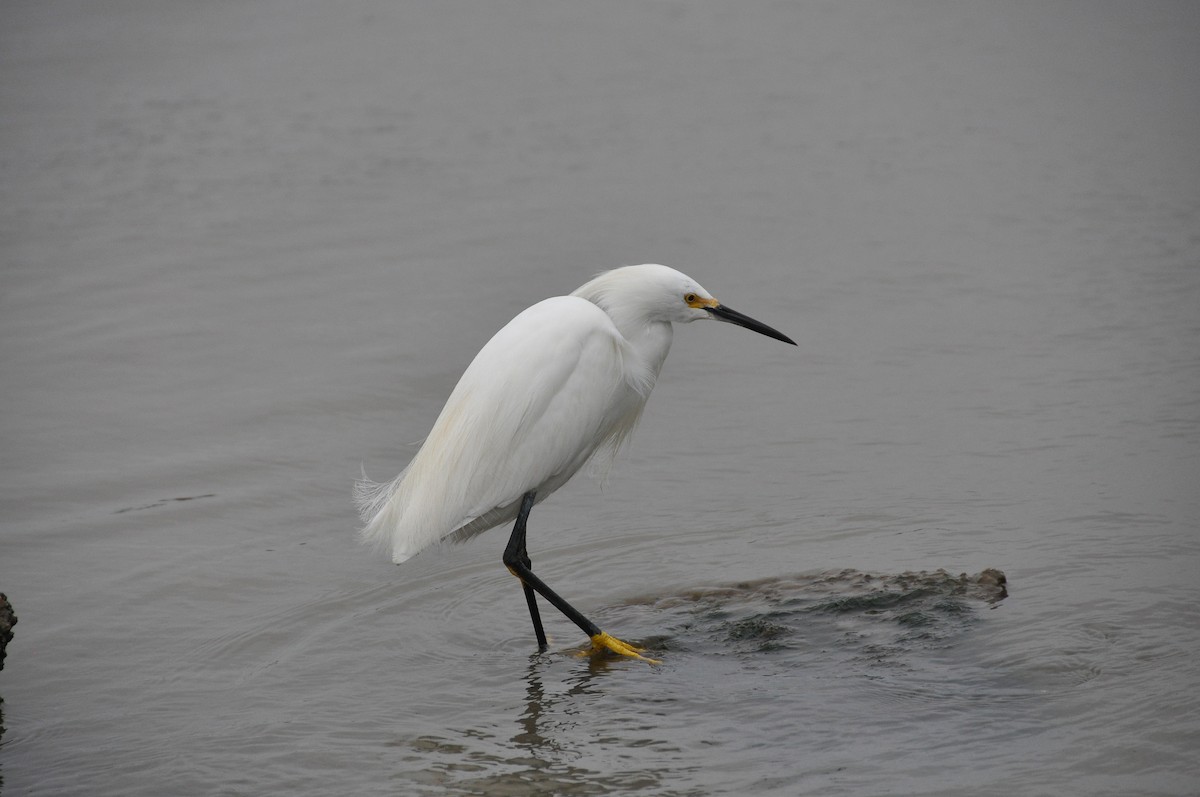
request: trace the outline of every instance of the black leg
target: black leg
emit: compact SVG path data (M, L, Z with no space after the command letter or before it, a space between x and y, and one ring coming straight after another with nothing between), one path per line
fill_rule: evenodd
M510 571L521 580L538 640L540 651L548 647L536 602L535 591L549 602L588 635L595 650L604 650L657 663L640 655L639 650L604 632L551 589L539 578L533 574L526 546L526 524L535 499L535 491L524 494L517 519L502 558L503 562Z
M537 639L539 651L546 651L548 647L547 639L541 623L540 614L536 601L536 595L532 588L527 584L523 583L523 587Z
M527 572L531 572L531 561L526 550L526 524L529 513L533 505L536 494L532 491L523 496L522 504L508 544L503 555L503 560L509 570L521 580L538 643L539 651L545 651L548 647L547 639L542 624L534 590L530 585L513 567L512 562L520 563Z

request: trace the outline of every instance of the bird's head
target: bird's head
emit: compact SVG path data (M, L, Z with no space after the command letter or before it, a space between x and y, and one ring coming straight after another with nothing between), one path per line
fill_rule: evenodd
M794 345L794 341L782 333L723 304L689 276L669 267L655 263L617 268L601 274L578 289L572 294L595 302L622 326L622 321L686 323L703 319L713 319L742 326L772 338Z

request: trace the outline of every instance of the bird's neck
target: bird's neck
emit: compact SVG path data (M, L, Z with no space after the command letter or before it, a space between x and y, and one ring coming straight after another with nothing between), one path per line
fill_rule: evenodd
M672 322L659 319L651 320L656 314L632 298L607 290L607 286L613 272L606 272L578 289L572 294L597 304L608 315L621 335L633 349L648 377L647 392L656 378L669 351L673 335Z
M642 323L630 328L624 329L618 323L618 329L642 362L643 366L652 374L652 379L656 379L668 353L673 339L673 328L671 322L657 321L648 323Z

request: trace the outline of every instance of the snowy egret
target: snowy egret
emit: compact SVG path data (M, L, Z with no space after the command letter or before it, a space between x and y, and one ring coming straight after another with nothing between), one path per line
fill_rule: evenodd
M462 541L516 518L502 561L522 583L540 651L548 647L534 594L539 594L587 633L594 649L640 658L639 650L602 631L533 574L526 546L526 524L532 507L552 494L592 458L611 459L638 421L672 343L673 325L708 318L732 323L795 346L795 342L778 331L721 304L693 279L667 266L648 264L618 268L602 273L567 296L549 298L523 311L491 338L472 361L451 394L425 441L406 469L388 484L359 481L354 496L364 523L363 539L380 547L388 546L397 565L440 540Z

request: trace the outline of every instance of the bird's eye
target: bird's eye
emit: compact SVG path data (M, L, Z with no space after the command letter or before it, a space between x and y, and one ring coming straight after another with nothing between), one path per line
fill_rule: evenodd
M691 305L695 303L698 298L696 294L688 292L684 297L685 303Z

